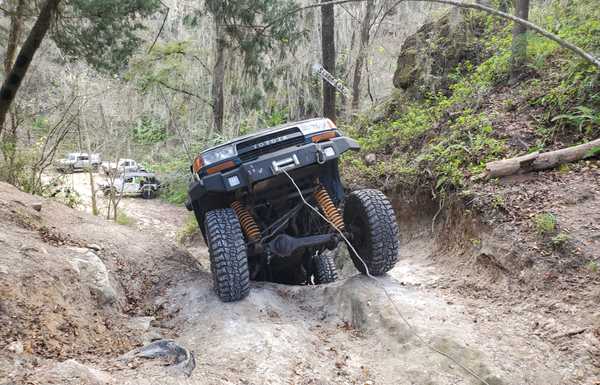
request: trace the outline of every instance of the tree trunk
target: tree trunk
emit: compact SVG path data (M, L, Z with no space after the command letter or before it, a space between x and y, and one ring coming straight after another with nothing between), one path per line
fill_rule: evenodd
M224 52L226 48L225 41L222 36L222 32L218 21L216 21L215 28L216 35L215 48L215 60L213 69L212 90L213 125L215 132L221 134L223 131L224 109L224 97L223 88L225 72L225 61Z
M514 23L512 34L512 45L511 68L511 75L512 79L517 79L521 76L523 67L525 65L527 56L527 35L526 37L527 28L523 25L519 23ZM528 21L529 7L529 0L515 0L515 16Z
M600 151L600 138L587 143L558 150L541 153L537 152L513 158L486 163L486 173L488 177L500 177L552 168L560 164L576 161L587 158L596 154Z
M358 55L355 64L353 81L352 92L352 109L355 111L359 109L360 97L360 87L363 65L366 55L367 48L369 43L370 35L371 20L374 6L374 0L367 0L365 8L365 14L361 24L360 43Z
M86 125L85 133L86 137L88 157L90 161L90 165L88 169L89 174L90 186L91 199L92 213L95 217L99 214L98 205L97 207L96 190L94 176L93 174L94 170L91 163L92 157L92 151L90 138L88 130Z
M335 77L335 65L336 61L335 44L334 15L334 9L332 4L321 7L321 13L322 31L321 35L322 51L323 67ZM323 80L323 115L335 122L336 120L336 91L334 87L327 82ZM322 2L327 2L327 0L322 0Z
M18 123L15 108L8 110L10 121L10 129L4 132L2 139L2 150L4 159L7 165L7 182L16 186L16 178L15 161L17 142L17 129ZM8 74L12 68L18 45L20 41L23 24L23 18L22 14L24 10L25 0L18 0L14 12L10 18L10 26L4 62L4 73ZM3 129L0 126L0 134Z
M4 70L5 74L9 73L12 67L17 49L21 36L23 24L23 18L22 14L24 10L25 0L18 0L16 5L14 14L11 15L10 20L10 26L6 51L4 62Z
M7 113L24 78L35 53L39 47L46 34L50 26L52 18L58 6L60 0L47 0L43 6L35 23L21 49L11 70L6 76L0 92L0 133L2 132L6 118Z

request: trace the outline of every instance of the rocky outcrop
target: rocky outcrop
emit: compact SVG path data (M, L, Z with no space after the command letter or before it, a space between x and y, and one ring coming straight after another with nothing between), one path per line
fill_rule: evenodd
M468 11L462 10L451 10L438 20L424 25L413 35L406 39L402 46L393 80L394 86L405 91L412 97L421 97L426 93L447 92L451 80L449 76L457 65L466 61L477 64L481 61L483 51L478 37L482 35L484 28L483 18L475 16Z

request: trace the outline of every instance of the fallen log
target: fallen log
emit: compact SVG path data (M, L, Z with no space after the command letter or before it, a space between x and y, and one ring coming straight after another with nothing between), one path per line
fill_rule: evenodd
M486 163L486 176L490 178L507 176L552 168L562 164L577 161L592 156L597 152L596 149L600 150L600 138L587 143L558 150L541 153L537 152L512 158Z

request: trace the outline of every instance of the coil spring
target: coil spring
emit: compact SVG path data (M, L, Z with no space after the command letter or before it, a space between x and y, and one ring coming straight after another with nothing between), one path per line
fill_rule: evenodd
M342 215L334 204L327 191L324 187L320 186L322 187L318 188L314 195L317 202L323 211L328 220L333 223L338 230L343 231L345 230L345 227Z
M261 238L260 234L260 230L254 219L251 215L248 209L242 205L239 201L234 201L230 206L235 212L240 222L242 229L249 240L253 241L257 241Z

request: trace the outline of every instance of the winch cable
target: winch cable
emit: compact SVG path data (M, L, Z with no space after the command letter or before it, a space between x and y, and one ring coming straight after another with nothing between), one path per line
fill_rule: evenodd
M454 363L470 375L485 385L490 385L488 382L471 369L462 364L458 360L448 353L434 347L422 337L405 317L382 282L376 277L371 275L366 264L363 259L358 253L354 247L340 229L305 199L300 189L294 180L285 169L280 169L288 178L297 190L302 201L308 207L335 229L340 235L354 254L360 261L363 265L365 270L366 276L373 280L382 290L396 312L401 319L407 326L411 333L425 346L432 351L445 357Z

